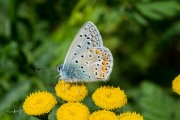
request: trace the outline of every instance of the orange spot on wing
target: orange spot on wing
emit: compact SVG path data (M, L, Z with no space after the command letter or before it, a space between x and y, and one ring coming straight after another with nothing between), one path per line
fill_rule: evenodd
M100 72L100 78L103 78L103 74L104 73Z
M106 67L102 67L102 71L105 72L107 71L107 68Z
M107 62L105 61L102 62L103 65L107 65Z
M106 53L102 53L102 56L106 56L107 54Z
M106 61L108 61L108 57L106 55L103 60Z
M100 54L102 52L100 50L96 50L96 54Z

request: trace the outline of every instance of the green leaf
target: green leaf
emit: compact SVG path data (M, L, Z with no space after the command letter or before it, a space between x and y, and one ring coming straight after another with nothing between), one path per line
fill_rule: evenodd
M147 21L143 16L136 12L136 13L133 14L134 19L139 23L142 25L146 26L148 23Z
M143 82L140 89L141 93L142 94L140 99L139 100L139 104L142 108L143 112L142 114L144 115L145 119L150 120L171 120L171 119L175 120L174 115L176 110L177 112L178 110L178 103L177 105L174 99L173 99L160 88L157 86L149 82Z
M141 3L137 4L137 7L142 14L147 17L151 19L157 20L161 20L165 17L171 17L177 14L178 14L178 13L180 10L180 4L179 6L178 2L174 1L158 1L160 2L145 3Z
M173 36L179 35L180 31L180 21L179 21L177 22L176 22L170 26L168 30L163 34L163 39L169 40L173 40L171 39L169 39Z
M5 96L1 98L0 105L0 117L2 116L4 112L7 112L8 108L12 106L13 106L13 104L22 98L22 96L24 97L25 95L23 94L27 93L25 92L29 90L30 86L30 82L28 81L23 81L25 82L18 83L16 87L15 85L14 89L13 87L11 91L6 94L5 95Z
M48 117L49 119L50 120L56 120L57 116L56 118L56 113L58 109L60 106L56 105L58 106L55 106L51 112Z

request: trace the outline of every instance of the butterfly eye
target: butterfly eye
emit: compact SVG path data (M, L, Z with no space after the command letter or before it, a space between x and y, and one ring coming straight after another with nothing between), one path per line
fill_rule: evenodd
M58 69L59 72L61 68L61 67L56 68Z
M59 73L62 67L62 65L57 65L57 70Z

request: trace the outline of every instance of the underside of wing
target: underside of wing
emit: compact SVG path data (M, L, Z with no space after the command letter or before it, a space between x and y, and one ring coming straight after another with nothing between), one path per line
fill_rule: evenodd
M81 71L83 75L82 79L79 79L79 81L86 81L88 82L100 80L98 81L104 81L108 80L109 77L112 70L113 64L113 58L111 53L108 48L104 47L92 47L94 48L90 48L90 49L80 53L77 57L72 60L73 65L74 64L76 64L80 67L77 69Z
M103 46L103 44L101 36L97 28L92 22L89 21L85 23L81 28L75 37L67 53L64 63L65 64L67 65L70 64L73 58L77 57L77 55L83 51L88 50L93 47L96 47Z

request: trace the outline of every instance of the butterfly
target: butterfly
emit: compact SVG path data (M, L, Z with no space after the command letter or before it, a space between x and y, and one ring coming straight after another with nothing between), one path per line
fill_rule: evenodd
M82 82L101 81L107 81L112 71L113 63L113 57L109 49L103 46L103 43L102 38L97 28L92 22L89 21L84 24L76 35L68 51L63 64L57 66L57 71L59 72L59 76L62 76L58 79L61 79L68 82Z

